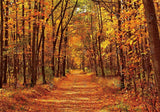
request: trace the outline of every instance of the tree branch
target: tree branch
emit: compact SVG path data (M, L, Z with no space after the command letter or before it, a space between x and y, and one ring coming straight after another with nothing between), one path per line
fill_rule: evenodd
M63 27L63 31L66 29L72 18L76 7L78 3L78 0L76 0L76 2L72 11L71 15L66 24L64 28Z
M46 20L47 23L49 19L51 16L52 16L54 11L55 11L62 1L63 0L60 0L56 5L54 8L54 9L51 10L51 12Z

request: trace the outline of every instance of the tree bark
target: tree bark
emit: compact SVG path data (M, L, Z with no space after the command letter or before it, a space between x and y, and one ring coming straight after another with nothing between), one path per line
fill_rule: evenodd
M120 68L120 72L121 76L120 74L121 78L121 89L124 89L125 88L124 81L124 71L123 73L124 65L124 58L123 51L122 44L121 42L120 49L120 59L121 63ZM118 21L118 33L122 32L121 31L121 21L120 17L121 11L121 2L122 1L118 0L118 15L119 13L118 18L119 16ZM122 35L120 35L120 39L122 40Z
M1 12L1 24L0 31L1 29L0 34L0 88L2 88L3 82L2 83L3 73L3 0L0 0L0 6L1 10L0 8Z
M6 3L6 11L5 24L5 47L9 46L8 45L8 21L9 11L8 4L9 6L9 1L7 0ZM7 66L8 58L7 54L3 57L5 58L4 61L4 75L3 73L4 78L3 83L5 83L6 85L7 81ZM7 49L6 48L6 50L7 50Z
M32 88L35 84L36 86L36 77L37 79L36 74L36 68L37 70L36 65L36 47L35 49L36 45L36 31L37 33L36 29L37 31L36 17L37 16L34 17L33 30L32 44L32 71L31 84ZM35 13L36 12L38 8L37 5L37 1L35 1L34 8Z
M66 59L67 51L66 52L67 47L67 43L68 39L67 34L66 37L64 39L64 52L63 65L63 76L65 76L66 63ZM66 34L68 30L69 29L66 29Z
M112 55L112 42L110 45L110 54L111 52L110 59L110 67L109 65L111 76L113 73L113 68Z
M149 35L149 39L150 43L151 52L153 63L155 74L155 80L158 94L159 100L160 103L160 41L159 34L157 19L155 11L154 3L153 0L143 0L143 2L145 10L145 14L147 21Z
M29 45L29 52L31 52L32 52L31 49L32 45L31 44L31 0L28 0L29 13L28 16L29 16L28 23L29 31L28 31ZM31 54L29 53L28 58L28 66L29 64L28 69L28 74L32 74L32 65Z
M44 54L46 53L44 53L45 39L45 26L46 25L42 24L42 32L41 36L42 40L42 72L43 80L43 84L46 84L45 73L45 66L44 63L45 65L44 58ZM42 14L43 12L44 13L44 9L43 11L44 5L44 0L43 0L42 5ZM43 13L42 19L43 21L44 19L45 18Z
M45 73L45 67L44 63L45 65L44 60L44 53L45 55L44 51L45 41L45 37L44 32L45 34L44 30L45 32L45 27L46 26L42 25L42 36L41 34L42 38L42 72L43 80L43 84L46 84Z
M24 12L24 7L25 9L24 4L24 0L23 0L22 9L22 13L23 21L22 19L23 33L23 76L24 82L23 80L23 85L26 85L26 60L25 56L26 58L25 51L25 25Z
M99 49L99 53L100 63L101 69L102 77L105 77L104 69L102 57L101 45L101 41L103 30L103 25L102 14L100 4L99 2L99 16L98 14L99 18L99 28L100 32L99 30L100 35L98 37L98 43L99 47L98 45Z
M18 59L18 52L17 54L18 50L17 44L18 36L19 36L18 33L18 9L17 11L18 6L17 6L16 2L18 2L18 0L14 0L14 2L16 5L16 19L15 28L15 32L14 36L15 34L16 47L15 46L16 53L14 55L14 68L13 72L14 76L14 86L16 90L17 86L17 81L18 67L19 62Z
M52 33L53 42L53 46L52 51L53 49L52 56L52 61L51 59L52 65L52 73L54 77L55 75L55 61L54 50L54 46L55 32L55 27L54 14L52 14L52 30L53 28ZM54 0L52 0L52 7L54 7Z
M97 67L97 62L96 58L97 58L96 54L95 41L93 33L93 18L91 14L91 26L92 40L93 52L94 58L93 56L94 60L94 67L96 74L96 76L98 76Z

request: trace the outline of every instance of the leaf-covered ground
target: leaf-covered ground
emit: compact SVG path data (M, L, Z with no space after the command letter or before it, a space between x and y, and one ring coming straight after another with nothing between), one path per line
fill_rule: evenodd
M12 91L14 90L9 90L5 89L1 90L0 109L0 111L5 112L59 112L149 112L153 111L151 110L147 110L146 108L150 109L149 105L145 104L140 98L138 99L134 98L132 92L122 91L119 90L119 78L115 77L115 78L98 78L92 73L85 73L81 71L73 71L65 77L58 79L58 82L53 84L53 82L50 83L45 85L38 85L33 88L22 88Z

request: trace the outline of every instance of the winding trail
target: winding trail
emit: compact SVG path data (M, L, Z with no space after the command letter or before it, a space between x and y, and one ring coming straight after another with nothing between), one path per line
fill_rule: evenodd
M38 98L39 103L42 103L48 105L52 105L54 109L54 111L52 112L99 112L103 105L104 94L102 89L98 84L94 82L94 74L85 74L84 72L80 71L74 71L66 77L57 84L57 86L56 90L53 91L52 94L53 97L50 96L45 98L39 99Z

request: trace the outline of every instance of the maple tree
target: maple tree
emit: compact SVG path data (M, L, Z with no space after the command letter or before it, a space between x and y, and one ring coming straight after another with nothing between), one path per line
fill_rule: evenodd
M160 46L159 39L159 15L160 17L159 8L159 0L55 0L0 0L0 78L0 88L7 85L12 86L16 89L21 82L26 88L29 84L32 88L38 83L46 84L53 78L65 76L71 69L81 69L85 72L94 72L98 78L99 77L108 78L108 77L117 78L121 81L118 85L121 91L128 91L133 97L140 98L142 102L146 102L151 105L152 111L156 111L158 102L160 99L160 69L159 50Z

